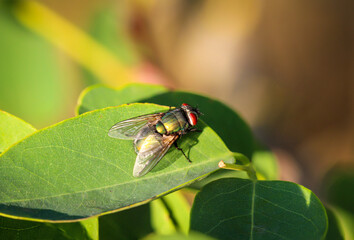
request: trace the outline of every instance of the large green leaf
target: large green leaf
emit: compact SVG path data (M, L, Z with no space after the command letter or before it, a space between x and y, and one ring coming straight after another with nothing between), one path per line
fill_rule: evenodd
M78 108L78 113L81 114L85 112L105 107L119 105L124 103L139 102L144 102L160 104L179 107L184 102L194 106L198 106L204 115L200 118L205 122L220 136L231 151L241 153L251 158L253 150L253 141L252 134L249 128L242 118L231 109L219 101L203 96L191 93L176 91L167 92L167 90L163 88L151 85L139 84L135 84L116 89L100 86L88 88L81 96Z
M322 239L326 233L327 223L325 209L317 197L309 190L295 183L278 181L254 181L246 179L241 179L231 178L217 180L205 186L198 194L195 199L191 215L191 230L199 231L219 239Z
M181 187L200 177L218 169L218 162L222 160L227 163L235 163L231 153L215 132L208 126L200 122L201 133L191 133L183 138L180 145L187 153L193 164L189 163L179 151L172 149L150 173L143 177L135 178L131 175L136 155L134 151L132 141L121 140L108 137L107 133L111 126L117 122L140 115L156 112L167 111L168 107L151 104L132 104L102 109L78 116L37 132L4 152L0 157L0 175L2 179L0 183L0 211L6 214L24 217L53 220L75 220L118 209L127 208L151 199Z
M18 118L6 112L0 110L0 153L4 151L7 148L16 142L30 134L36 131L36 129L29 124Z
M6 217L0 216L0 239L98 239L98 234L97 230L98 228L97 219L93 218L76 223L64 223L60 224L46 223L42 223L8 218ZM1 150L6 149L16 142L32 133L36 131L31 125L16 117L6 112L0 111L0 142Z

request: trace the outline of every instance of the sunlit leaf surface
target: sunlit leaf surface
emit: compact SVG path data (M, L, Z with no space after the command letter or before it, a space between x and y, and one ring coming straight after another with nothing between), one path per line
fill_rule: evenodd
M0 216L0 239L75 239L98 239L98 226L97 219L93 218L76 223L64 223L60 224L44 223L7 218L8 217ZM21 139L36 131L31 125L18 118L17 118L6 112L0 111L0 142L1 150L6 149ZM5 189L1 188L1 192Z
M2 152L16 142L30 134L36 131L36 129L29 124L18 118L6 112L0 110L0 153Z

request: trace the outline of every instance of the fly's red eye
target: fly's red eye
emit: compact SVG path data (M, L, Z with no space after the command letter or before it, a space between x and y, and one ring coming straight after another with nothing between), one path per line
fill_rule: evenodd
M188 104L184 103L183 102L182 106L190 106Z
M188 115L189 121L192 126L195 126L197 123L197 118L196 114L192 113L189 113Z

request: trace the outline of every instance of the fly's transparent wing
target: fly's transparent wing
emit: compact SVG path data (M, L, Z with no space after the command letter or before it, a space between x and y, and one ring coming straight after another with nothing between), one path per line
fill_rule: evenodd
M148 135L143 139L135 141L135 148L138 154L135 163L133 173L133 177L139 177L144 175L150 171L161 159L166 153L170 147L177 139L179 135L163 135L156 133Z
M146 124L139 132L136 136L134 140L134 145L135 151L138 155L141 148L145 142L146 138L151 135L154 135L156 132L154 125L148 124ZM159 135L156 135L157 138L159 138Z
M108 133L110 137L128 140L132 140L136 138L141 129L149 123L152 125L156 124L161 118L162 114L164 113L156 113L158 114L153 114L145 115L129 119L119 122L112 126Z

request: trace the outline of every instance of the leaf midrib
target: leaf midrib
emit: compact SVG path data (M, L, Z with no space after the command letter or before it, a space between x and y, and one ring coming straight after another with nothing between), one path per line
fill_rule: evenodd
M225 158L223 157L233 156L231 155L233 154L229 153L222 156L216 157L218 158L213 158L207 161L204 161L197 164L193 164L193 166L185 168L179 168L168 172L164 172L156 175L147 176L143 178L136 179L132 179L134 180L128 182L124 182L112 185L101 187L96 188L84 191L79 191L75 192L65 193L57 195L41 197L37 198L22 199L11 201L3 202L1 202L5 204L8 203L16 203L29 201L46 199L51 198L60 197L70 195L76 195L76 194L92 192L112 187L115 187L127 184L131 184L136 183L140 181L144 181L153 178L157 178L161 177L165 175L169 175L176 172L183 171L187 169L189 169L215 161L216 159Z
M253 240L253 236L254 220L254 212L255 198L256 194L255 193L255 188L256 182L254 179L252 182L253 187L252 191L252 195L251 212L251 225L250 236L250 240Z

